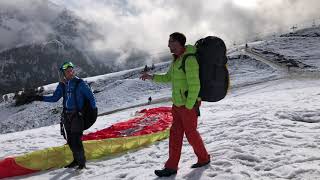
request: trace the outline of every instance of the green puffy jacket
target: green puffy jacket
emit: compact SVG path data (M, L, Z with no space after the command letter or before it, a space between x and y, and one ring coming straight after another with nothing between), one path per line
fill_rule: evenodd
M182 60L184 55L190 53L196 53L196 48L191 45L187 45L184 54L177 59L172 62L170 68L166 74L160 75L155 73L153 80L156 82L172 82L172 98L173 104L177 106L181 106L185 105L186 109L192 109L195 104L197 100L200 89L199 70L199 66L197 61L194 56L188 56L185 62L185 72L181 69ZM188 93L186 98L186 92Z

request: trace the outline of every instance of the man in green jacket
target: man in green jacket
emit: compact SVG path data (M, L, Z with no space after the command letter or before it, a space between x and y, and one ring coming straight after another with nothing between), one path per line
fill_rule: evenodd
M198 159L197 163L193 164L190 168L196 168L201 167L210 163L210 156L205 147L202 139L197 129L197 119L198 121L197 110L200 105L200 99L198 96L200 90L199 67L197 60L194 56L188 56L185 62L185 73L181 67L183 57L187 54L196 52L196 48L194 46L190 45L185 46L186 38L182 33L176 32L170 35L168 46L173 55L174 59L167 73L162 75L158 74L150 75L145 72L140 78L143 80L149 79L158 82L172 82L172 99L173 103L172 110L173 122L170 129L169 146L169 158L165 164L164 169L160 170L155 170L155 174L160 177L164 176L167 177L177 173L178 165L180 159L184 133L186 134L187 140L191 145Z

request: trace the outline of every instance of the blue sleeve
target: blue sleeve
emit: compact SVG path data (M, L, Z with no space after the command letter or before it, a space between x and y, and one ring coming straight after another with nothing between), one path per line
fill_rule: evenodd
M61 83L59 83L57 87L52 96L43 96L43 101L46 102L57 102L63 95L63 91Z
M88 99L89 99L91 107L94 108L96 108L96 101L92 91L91 92L91 88L88 85L88 84L83 81L80 84L80 90L83 95Z

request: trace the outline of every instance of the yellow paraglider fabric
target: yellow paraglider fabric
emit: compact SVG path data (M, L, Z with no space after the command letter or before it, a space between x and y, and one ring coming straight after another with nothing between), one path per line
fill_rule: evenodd
M154 142L167 138L169 135L169 129L161 132L145 135L128 137L114 138L102 140L92 140L83 142L85 151L85 155L87 160L98 159L102 157L111 156L120 153L143 146L148 145ZM45 170L53 168L57 168L62 167L68 164L73 160L72 153L68 145L65 145L57 147L53 147L42 150L32 152L21 156L15 157L15 160L17 164L25 168L33 170Z

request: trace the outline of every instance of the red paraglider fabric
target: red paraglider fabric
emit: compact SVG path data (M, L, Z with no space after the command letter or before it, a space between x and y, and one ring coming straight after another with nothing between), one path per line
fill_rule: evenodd
M101 130L96 132L87 134L83 136L82 140L86 141L87 140L96 140L109 138L113 138L131 136L136 136L148 134L165 130L171 125L172 120L171 111L171 107L158 107L160 108L155 108L147 110L145 109L139 112L144 114L140 117L137 117L128 121L122 122L115 124L110 127Z
M171 126L172 118L171 111L171 107L160 107L158 108L148 109L144 109L140 111L141 115L130 120L114 124L107 128L83 136L82 140L84 141L93 142L90 140L104 140L112 138L121 139L128 137L146 135L155 135L160 132L164 132ZM49 153L45 150L38 151L34 151L29 154L15 157L10 157L0 160L0 178L10 177L15 176L24 175L40 171L41 170L53 168L57 168L56 166L46 167L39 165L38 161L42 161L36 158L44 156L35 156L44 153ZM168 135L160 136L155 140L160 140L167 137ZM63 148L56 147L58 148L53 147L51 150L53 152L52 150L57 150L56 153ZM32 169L27 167L39 167ZM28 159L24 159L27 157Z

